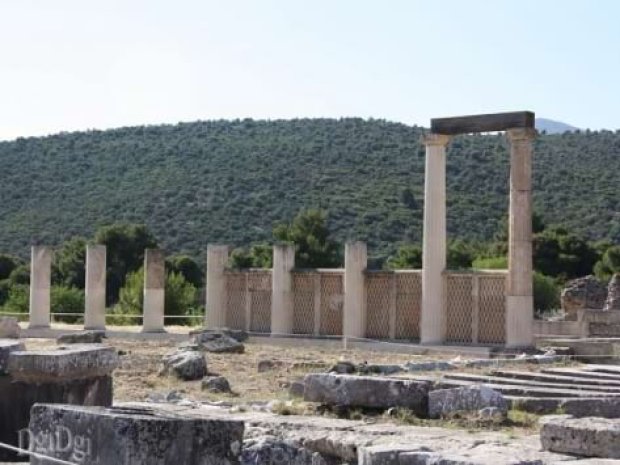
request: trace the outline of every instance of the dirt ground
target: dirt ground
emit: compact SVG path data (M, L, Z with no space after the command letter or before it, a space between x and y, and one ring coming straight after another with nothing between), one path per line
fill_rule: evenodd
M172 340L134 340L126 338L107 338L106 343L121 351L121 366L114 373L114 396L116 402L133 401L143 401L150 393L176 390L193 400L204 401L224 401L234 403L240 403L278 399L288 399L288 386L290 382L303 377L306 373L325 371L340 359L360 363L366 361L370 363L392 364L433 359L449 359L449 356L421 356L354 349L350 350L337 349L333 347L305 347L270 345L267 340L259 343L245 342L245 354L205 354L209 372L225 376L229 381L234 394L214 394L201 390L201 381L181 381L172 376L160 376L161 360L163 355L173 351L180 342ZM57 343L52 339L26 339L27 349L34 349L54 347ZM259 373L257 367L260 360L270 360L274 362L274 369Z

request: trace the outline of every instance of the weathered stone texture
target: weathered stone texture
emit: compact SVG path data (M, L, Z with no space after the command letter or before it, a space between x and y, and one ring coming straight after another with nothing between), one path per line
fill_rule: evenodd
M13 352L9 360L9 371L13 379L20 381L35 382L61 381L65 382L74 379L82 379L108 375L118 366L119 360L116 350L110 347L95 345L88 345L82 346L74 345L70 347L62 347L56 350L24 351Z
M578 311L584 309L603 309L607 295L607 290L605 286L592 275L568 281L561 293L561 305L566 315L566 319L571 320L576 320Z
M483 385L476 385L450 389L442 389L429 392L428 407L428 413L430 418L436 418L458 412L476 412L487 407L496 407L504 416L507 412L508 408L508 403L502 394L490 388Z
M620 419L607 419L595 417L575 418L565 415L554 416L542 417L541 422L540 438L543 448L550 451L588 457L595 457L620 459Z
M104 330L85 330L87 331L82 331L64 334L57 337L57 344L89 344L102 343L104 338L106 337Z
M174 374L180 379L188 381L201 379L207 375L207 364L204 356L201 352L186 350L188 351L178 351L168 355L163 358L163 367L162 374Z
M217 353L244 353L245 348L243 344L233 337L219 331L214 331L210 332L202 332L194 335L193 340L196 344L200 345L201 349L208 352Z
M218 419L195 419L166 413L156 408L107 408L38 404L33 407L29 428L33 434L52 434L62 427L71 432L74 439L72 447L51 453L54 458L70 461L76 461L77 444L76 439L80 440L82 456L88 455L86 463L96 463L100 465L235 465L239 463L244 427L241 421ZM31 465L44 465L42 461L33 458Z
M612 310L620 311L620 274L616 273L611 279L608 285L607 294L607 298L604 309L607 311L614 311Z
M0 339L0 376L8 374L8 365L9 357L12 352L21 351L25 350L24 344L20 341L13 340L7 339Z
M17 318L11 317L0 316L0 338L19 338L21 330L18 322Z
M304 400L339 406L384 409L392 407L404 407L410 409L419 415L426 415L430 383L403 379L347 375L321 374L308 374L304 379Z

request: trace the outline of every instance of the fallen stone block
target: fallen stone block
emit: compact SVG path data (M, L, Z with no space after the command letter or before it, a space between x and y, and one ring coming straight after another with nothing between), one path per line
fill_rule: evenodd
M200 352L187 350L185 351L178 351L163 357L163 368L160 374L174 374L179 378L186 381L197 380L201 379L208 374L207 365L204 355Z
M241 343L246 341L250 337L247 331L235 329L225 328L219 329L202 329L194 330L189 333L190 337L194 337L204 333L220 333L230 337L236 340Z
M332 463L323 458L320 453L311 451L294 441L285 439L281 439L271 436L264 436L245 440L242 452L241 461L241 465L274 465L278 464L287 465L328 465Z
M620 459L620 420L594 417L575 418L567 415L543 417L540 422L541 426L540 437L543 448L553 452L571 454L587 457L595 457Z
M228 380L223 376L208 376L203 379L201 385L201 389L214 393L231 393L231 388Z
M502 394L490 388L483 385L475 385L451 389L442 389L429 392L428 397L428 414L430 418L437 418L459 412L477 412L487 407L495 407L506 416L508 409L508 403Z
M88 348L75 347L63 350L25 352L24 350L9 352L8 374L0 375L0 441L17 446L17 431L27 428L32 405L38 402L108 406L112 404L113 396L113 386L111 374L117 363L117 356L113 348L88 346ZM15 454L0 447L0 460L16 460Z
M20 327L17 318L12 317L0 316L0 339L5 338L10 338L14 339L20 337L21 328Z
M8 362L11 352L21 351L25 350L25 346L21 341L17 341L12 339L0 339L0 376L8 374Z
M109 375L118 365L119 360L115 349L111 347L90 345L84 346L61 347L55 350L21 351L13 352L9 359L9 371L14 380L29 382L45 382L61 380L65 382L74 379L81 379Z
M105 331L101 330L88 330L86 331L82 331L64 334L60 335L56 340L58 344L87 344L102 343L104 338L106 337Z
M441 371L452 370L458 368L458 366L452 363L443 361L435 361L431 362L407 362L404 366L406 370L413 372L424 371Z
M349 407L358 407L374 409L387 409L391 407L402 407L411 409L418 415L426 416L430 383L411 380L393 378L347 375L340 375L319 373L306 375L304 379L304 400L312 402L318 402L330 405Z
M218 331L211 332L202 332L193 336L194 343L200 345L202 350L214 353L244 353L245 348L243 344L238 341L234 338L228 335Z
M50 439L42 444L53 444L57 437L63 439L62 447L50 448L44 445L42 452L54 458L76 463L96 463L100 465L169 465L187 464L212 465L239 465L244 428L243 422L229 419L192 418L169 414L157 408L110 408L41 404L32 407L29 430L32 437ZM42 465L47 462L32 458L31 465ZM35 450L40 442L35 441Z

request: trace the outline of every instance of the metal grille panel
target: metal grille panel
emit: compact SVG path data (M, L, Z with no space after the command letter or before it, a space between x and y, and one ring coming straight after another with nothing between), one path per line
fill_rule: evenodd
M386 339L390 337L390 312L392 308L394 275L393 273L381 272L371 272L366 274L367 302L366 337L373 338Z
M226 278L227 299L226 320L226 324L229 328L246 330L246 275L244 272L230 271L226 271Z
M293 272L293 310L294 314L293 323L293 333L298 334L314 334L315 309L315 280L318 274L306 272L307 273Z
M446 340L449 342L468 343L472 342L473 294L473 275L447 275L445 280L447 287L446 297L447 303L447 309Z
M502 275L498 276L479 276L479 342L484 343L505 343L505 295L506 277Z
M272 288L272 276L270 270L253 270L248 273L248 291L250 298L250 322L251 320L250 330L254 332L270 333L271 329L271 310Z
M344 272L321 272L321 298L320 307L321 311L320 316L320 334L325 335L342 335L343 329L343 282Z
M396 306L395 329L395 335L396 339L419 339L419 329L421 309L422 288L421 279L421 272L396 272L395 276L396 282Z

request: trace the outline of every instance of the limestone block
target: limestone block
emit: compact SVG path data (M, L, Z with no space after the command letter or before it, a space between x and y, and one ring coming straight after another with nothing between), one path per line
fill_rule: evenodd
M609 282L607 292L607 298L604 309L607 311L620 310L620 274L616 273Z
M237 329L223 328L213 329L201 328L203 329L191 330L189 333L190 337L198 336L203 333L221 333L226 335L240 342L245 342L249 337L247 331Z
M594 417L576 418L565 415L543 417L541 421L540 437L543 448L554 452L572 454L585 457L620 458L620 419L610 419Z
M348 375L320 374L308 374L304 379L304 400L340 406L385 409L392 407L404 407L413 410L416 414L426 416L428 393L431 384L427 382L392 378Z
M187 350L185 351L181 350L168 355L163 358L163 362L164 368L162 373L166 374L167 373L176 375L179 378L186 381L202 379L207 373L207 364L204 355L200 352Z
M21 351L25 350L24 344L20 341L13 340L7 339L0 339L0 376L8 374L8 361L11 353L17 351Z
M428 414L430 418L437 418L457 412L476 412L487 407L496 407L505 415L508 410L508 403L502 394L490 388L483 385L474 385L451 389L443 389L431 391L428 396Z
M33 408L29 428L32 434L54 438L59 430L71 439L68 446L50 452L53 457L63 460L82 463L96 463L100 465L179 465L184 464L207 465L238 465L244 430L244 422L226 419L205 418L195 419L167 413L157 407L110 408L36 404ZM41 465L45 462L32 458L31 465Z
M607 288L592 275L568 281L561 293L561 306L565 313L567 320L577 320L577 314L579 310L586 309L603 309L607 295Z
M119 361L115 348L98 345L90 345L84 346L76 345L69 347L62 347L56 350L22 351L13 352L9 359L9 373L15 380L29 382L49 382L60 381L65 382L71 380L110 375L118 365Z
M18 322L17 318L0 316L0 338L19 338L21 330Z
M105 331L101 330L89 330L85 331L81 331L59 335L56 340L58 344L87 344L102 343L105 336L106 338Z
M202 332L195 335L194 334L193 341L200 346L201 349L208 352L217 353L244 353L245 348L244 345L234 338L222 332L214 331L210 331L208 332Z

